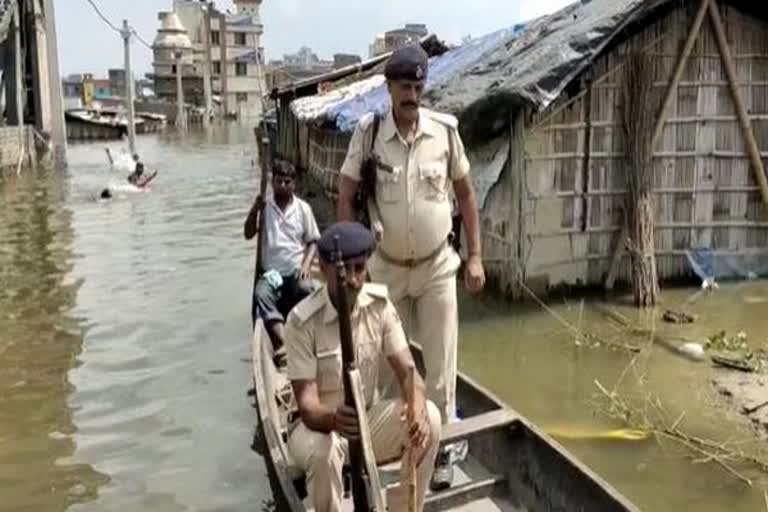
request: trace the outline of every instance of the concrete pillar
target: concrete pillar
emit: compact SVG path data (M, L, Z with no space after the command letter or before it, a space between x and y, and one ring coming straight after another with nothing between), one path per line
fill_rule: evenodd
M122 35L124 43L124 62L125 84L125 107L127 115L129 142L129 148L131 155L136 154L136 131L134 109L133 78L131 63L131 53L130 49L132 30L126 19L123 23Z
M207 127L210 123L210 118L213 112L212 97L212 87L211 83L212 67L211 30L211 10L209 5L204 14L204 36L203 34L204 43L205 61L203 65L203 76L204 98L205 114L203 120L203 125Z
M228 114L229 110L228 70L227 47L227 34L226 17L224 13L219 13L220 38L221 62L221 78L222 90L221 92L222 106L225 118Z
M3 45L4 55L4 61L5 101L7 121L9 125L13 125L24 124L19 120L23 115L23 105L24 89L22 69L22 52L20 40L19 15L17 9L7 37Z
M48 52L48 43L49 35L46 29L46 21L41 0L31 0L32 16L25 28L30 44L30 50L32 58L32 66L31 73L34 92L34 106L35 126L39 132L51 133L51 103L50 99L53 94L50 79Z

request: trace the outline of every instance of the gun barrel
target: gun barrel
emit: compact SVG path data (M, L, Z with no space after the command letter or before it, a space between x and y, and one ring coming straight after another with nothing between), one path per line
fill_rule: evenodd
M337 308L340 338L342 353L344 398L345 405L357 409L350 375L350 371L354 370L356 366L356 359L351 327L350 308L347 292L347 279L346 268L343 261L343 255L340 249L340 242L338 236L334 239L335 247L336 282L337 288ZM368 485L366 481L365 461L362 446L359 440L349 442L353 500L355 512L370 512L370 507L368 497Z

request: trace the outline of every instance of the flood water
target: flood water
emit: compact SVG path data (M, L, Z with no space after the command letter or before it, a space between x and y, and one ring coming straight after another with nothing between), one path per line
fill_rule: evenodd
M106 183L124 178L108 172L103 144L70 146L70 169L64 174L29 173L0 183L0 511L258 511L270 495L263 464L249 448L255 419L245 392L249 386L249 311L254 247L241 239L242 222L257 188L250 129L231 126L180 138L170 135L139 138L139 147L148 168L161 170L149 194L119 194L112 202L100 203L93 198ZM595 378L611 389L632 357L621 351L575 345L573 337L540 308L463 298L460 367L546 430L593 432L623 426L595 412ZM739 470L755 480L753 490L712 464L693 464L688 453L668 442L561 440L568 449L646 511L762 510L765 478L746 467ZM750 432L711 395L711 369L656 348L640 356L624 380L629 390L659 394L673 420L685 411L684 426L696 435L747 440ZM701 339L718 330L745 330L757 345L768 342L767 287L762 281L725 286L713 294L701 296L688 308L703 316L693 327L660 326L667 335ZM601 335L614 331L593 302L570 301L553 304L556 313ZM695 290L665 290L667 305L679 305ZM637 318L632 308L618 308L628 317Z

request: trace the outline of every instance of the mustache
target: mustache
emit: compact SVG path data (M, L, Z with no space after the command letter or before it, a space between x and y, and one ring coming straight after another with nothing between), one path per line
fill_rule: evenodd
M409 107L418 108L418 104L415 102L407 101L400 103L401 107Z

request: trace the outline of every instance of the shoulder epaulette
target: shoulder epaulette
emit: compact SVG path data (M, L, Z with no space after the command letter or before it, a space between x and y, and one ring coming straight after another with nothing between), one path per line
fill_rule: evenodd
M458 129L458 120L455 116L426 109L425 110L431 119L439 123L447 126L454 129Z
M363 290L368 294L373 297L379 299L388 299L388 289L386 285L377 283L365 283Z
M363 130L367 130L369 126L371 126L372 123L374 119L375 115L373 112L369 112L367 113L361 117L358 123L361 129Z
M320 287L294 307L291 313L297 320L299 325L306 323L309 319L321 310L325 304L325 300L322 292L324 288Z

